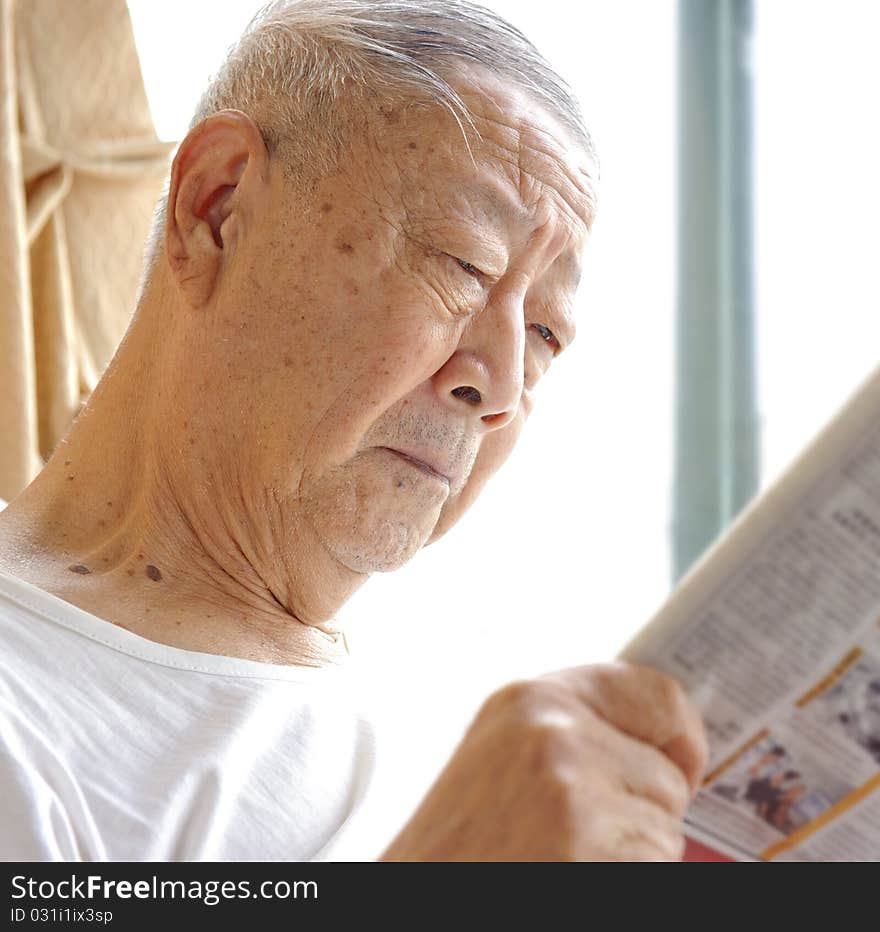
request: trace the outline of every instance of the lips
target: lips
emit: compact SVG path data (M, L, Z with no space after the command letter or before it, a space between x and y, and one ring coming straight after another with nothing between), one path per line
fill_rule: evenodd
M380 447L393 454L407 462L414 467L431 476L444 482L448 485L451 485L451 478L444 470L443 466L429 454L422 453L418 454L411 451L388 447Z

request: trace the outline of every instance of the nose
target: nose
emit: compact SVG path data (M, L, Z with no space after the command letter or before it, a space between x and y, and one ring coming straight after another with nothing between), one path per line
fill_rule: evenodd
M434 389L442 402L464 415L478 417L488 429L495 430L505 426L515 417L522 396L524 376L525 330L522 300L508 292L489 301L482 311L471 320L461 337L458 347L433 378Z

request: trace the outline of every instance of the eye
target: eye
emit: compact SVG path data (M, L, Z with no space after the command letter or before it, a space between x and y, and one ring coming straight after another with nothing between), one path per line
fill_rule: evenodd
M541 324L536 323L531 325L532 327L541 337L553 351L554 355L558 353L561 349L561 345L559 341L550 329Z
M478 268L472 264L455 256L451 256L461 269L481 281L484 277L484 273Z

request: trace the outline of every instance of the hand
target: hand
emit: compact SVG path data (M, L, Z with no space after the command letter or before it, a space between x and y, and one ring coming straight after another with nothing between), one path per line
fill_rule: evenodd
M382 860L679 860L685 850L680 818L699 786L707 760L707 744L700 716L678 683L651 668L621 663L573 668L505 686L487 699L453 756L414 815L384 854Z

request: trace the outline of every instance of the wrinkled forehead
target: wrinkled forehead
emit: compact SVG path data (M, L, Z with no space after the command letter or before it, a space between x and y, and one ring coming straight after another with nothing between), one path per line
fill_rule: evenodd
M521 202L527 207L536 203L543 194L552 194L574 223L587 231L591 229L596 207L597 166L576 133L527 90L505 81L476 66L460 66L455 74L446 76L466 105L473 122L473 127L465 126L467 145L474 157L476 171L499 176L515 188ZM466 147L459 131L460 146Z
M592 225L596 201L596 166L581 140L527 91L505 83L477 67L457 68L454 74L443 75L468 107L469 123L434 102L415 101L379 109L379 121L352 150L348 170L356 187L366 192L389 222L409 223L412 231L423 221L434 224L468 221L487 235L490 229L516 231L516 239L550 225L568 245L563 260L576 267Z

